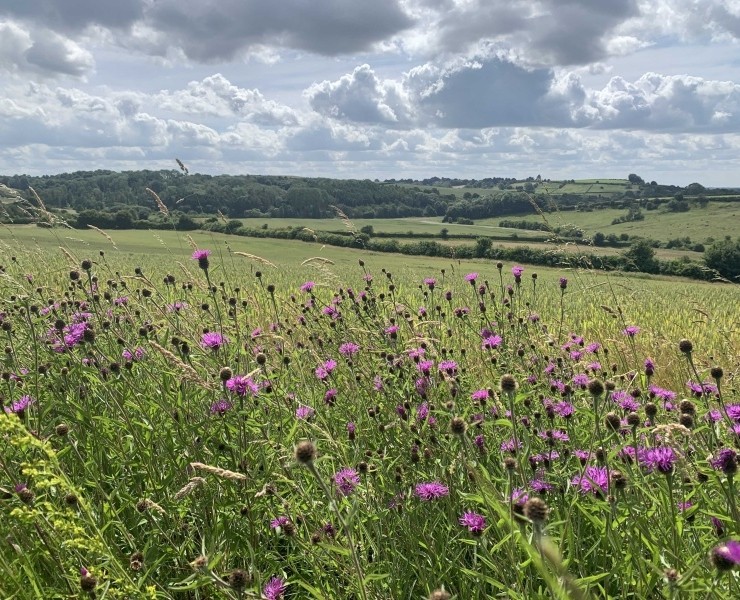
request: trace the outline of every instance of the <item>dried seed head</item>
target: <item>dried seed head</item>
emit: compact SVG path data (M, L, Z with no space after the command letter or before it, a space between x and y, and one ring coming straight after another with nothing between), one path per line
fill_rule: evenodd
M243 590L251 581L250 575L245 571L241 569L236 569L230 573L228 577L228 582L231 587L236 590L239 591Z
M208 564L208 558L204 555L200 555L189 563L193 570L198 571L202 570L206 568Z
M716 380L720 380L723 376L723 370L720 366L716 366L711 368L710 373L712 377Z
M620 418L615 412L610 412L606 414L604 419L606 427L613 431L619 431L621 424Z
M604 392L605 388L603 383L598 379L592 379L587 383L587 388L590 394L595 397L601 396Z
M61 423L56 426L55 430L56 434L60 437L65 437L69 432L69 427L66 423Z
M305 440L298 443L295 448L295 457L298 462L305 465L308 465L312 463L316 456L316 448L312 441Z
M500 382L500 387L502 392L506 394L511 394L515 392L517 387L517 383L515 378L510 374L506 374L501 377Z
M657 405L651 402L650 403L646 403L644 407L646 415L649 417L647 418L653 419L657 414L658 409Z
M535 497L528 499L524 506L524 515L535 524L540 525L546 521L549 510L547 504L542 499Z
M627 484L627 480L625 476L621 471L616 470L611 472L611 480L616 489L621 490L625 488Z
M432 592L429 597L429 600L449 600L451 597L450 593L449 593L443 589L437 589Z
M641 421L639 414L635 412L631 412L626 416L626 421L629 426L635 428L639 426Z
M506 457L503 462L504 467L507 471L512 472L516 469L517 464L515 459L512 457Z
M691 341L687 339L683 339L679 341L678 347L680 351L685 354L690 354L693 350L693 345Z
M97 579L85 570L80 579L80 587L83 592L89 593L93 592L98 583Z
M464 435L467 429L467 424L463 418L459 417L456 417L451 420L450 426L450 430L453 434L461 436Z
M233 377L233 374L232 370L228 367L223 367L220 371L219 373L219 377L221 381L227 381Z

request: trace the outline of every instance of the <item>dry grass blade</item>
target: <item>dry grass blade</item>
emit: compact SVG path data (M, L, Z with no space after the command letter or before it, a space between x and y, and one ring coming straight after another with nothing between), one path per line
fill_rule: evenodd
M156 349L167 361L172 366L179 370L182 378L184 380L192 382L210 389L212 385L200 377L194 369L172 353L154 341L150 341L150 345Z
M188 466L192 469L215 475L222 478L237 481L243 481L247 479L247 476L241 473L231 471L214 466L198 462L191 462Z
M356 232L356 227L345 213L338 207L334 205L330 205L330 208L332 208L336 214L337 218L339 218L347 229L352 232Z
M204 478L196 476L191 478L187 484L175 493L174 500L178 501L188 496L199 487L203 485L206 481Z
M334 261L326 258L320 257L310 257L302 262L301 265L302 266L316 262L331 265L335 265Z
M160 213L164 214L165 216L169 216L169 211L156 192L151 189L147 187L146 191L152 195L158 207Z
M93 225L89 224L88 223L87 227L97 232L107 239L113 246L113 247L117 249L117 247L111 236L101 229Z
M244 252L236 251L232 254L236 255L260 262L262 264L276 268L277 268L275 264L268 260L259 256Z

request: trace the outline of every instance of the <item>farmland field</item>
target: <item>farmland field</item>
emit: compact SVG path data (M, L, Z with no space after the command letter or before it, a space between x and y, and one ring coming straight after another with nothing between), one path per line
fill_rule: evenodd
M456 598L737 598L740 593L736 471L740 429L740 309L737 286L577 270L372 253L299 242L194 232L98 231L11 226L0 228L0 331L5 346L0 387L0 532L0 597L20 599L85 597L161 599L326 598L364 600L428 598L443 588Z

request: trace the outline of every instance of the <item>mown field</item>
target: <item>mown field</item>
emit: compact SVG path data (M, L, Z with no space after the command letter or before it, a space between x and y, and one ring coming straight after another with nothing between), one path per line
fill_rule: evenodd
M740 532L736 480L740 434L740 308L736 286L475 261L454 261L370 253L294 241L254 239L211 234L133 231L100 232L13 226L0 228L0 334L5 344L0 385L0 532L0 598L319 599L737 598L740 594Z

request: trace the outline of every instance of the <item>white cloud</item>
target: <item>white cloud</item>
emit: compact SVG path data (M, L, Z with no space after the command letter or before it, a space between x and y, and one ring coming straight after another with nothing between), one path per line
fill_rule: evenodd
M80 46L73 40L48 30L26 29L20 24L9 21L0 21L0 72L20 73L27 72L48 76L68 75L76 77L81 77L91 72L95 64L92 54Z

